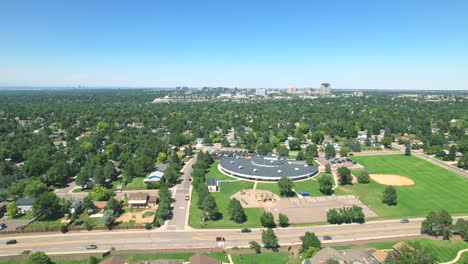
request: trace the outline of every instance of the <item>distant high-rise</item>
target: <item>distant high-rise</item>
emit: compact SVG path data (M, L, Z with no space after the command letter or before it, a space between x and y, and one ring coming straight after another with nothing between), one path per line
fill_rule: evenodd
M266 90L263 88L257 88L256 91L256 95L259 96L266 96Z
M322 96L330 95L331 93L331 87L329 83L322 83L319 90L319 94Z
M294 87L290 86L287 88L287 93L290 94L296 93L297 91L298 90Z

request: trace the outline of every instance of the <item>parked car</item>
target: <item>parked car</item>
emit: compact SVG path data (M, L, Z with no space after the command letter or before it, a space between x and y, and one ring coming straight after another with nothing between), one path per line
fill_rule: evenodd
M5 243L8 245L12 244L16 244L17 242L17 240L9 240Z
M241 229L241 232L244 233L250 233L251 231L252 230L248 228L245 228Z
M222 241L226 241L224 237L216 237L216 241L221 242Z
M5 223L1 223L0 226L0 230L2 230L6 228L7 227Z
M327 235L325 235L324 237L323 235L323 240L332 240L332 237Z
M409 219L404 218L406 219L402 219L400 222L404 224L410 223Z
M186 201L190 200L190 199L189 195L186 195L185 198Z
M97 249L97 245L86 245L86 247L84 248L89 249Z

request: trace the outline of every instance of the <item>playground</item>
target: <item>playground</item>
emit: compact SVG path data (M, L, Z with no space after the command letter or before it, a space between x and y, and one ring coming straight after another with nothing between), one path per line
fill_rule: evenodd
M240 201L242 206L245 208L259 208L270 207L276 205L280 200L279 196L269 191L256 189L244 189L231 196L231 198L234 198Z

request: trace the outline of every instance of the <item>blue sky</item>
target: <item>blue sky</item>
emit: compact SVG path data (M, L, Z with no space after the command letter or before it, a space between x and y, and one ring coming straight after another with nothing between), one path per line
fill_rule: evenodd
M180 86L277 87L317 87L323 82L329 82L336 88L468 89L468 1L418 1L383 0L379 1L318 0L300 1L243 1L202 1L155 0L151 1L44 1L0 0L0 85L79 86L141 86L164 87Z

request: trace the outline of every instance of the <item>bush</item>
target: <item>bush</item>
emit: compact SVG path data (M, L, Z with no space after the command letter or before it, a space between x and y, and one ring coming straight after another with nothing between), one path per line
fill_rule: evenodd
M149 230L152 229L153 225L150 223L146 223L145 225L145 229Z
M359 183L364 184L366 184L370 182L370 177L368 172L367 171L363 171L357 178Z
M61 225L60 229L62 233L64 233L68 232L68 229L66 225Z
M262 226L272 228L276 226L275 222L274 221L274 217L272 213L268 212L264 212L260 219Z
M361 207L354 205L356 206L350 207L345 207L337 209L330 209L327 213L327 221L331 224L353 223L364 223L365 221L365 216L363 212Z
M160 189L160 183L158 182L151 182L147 184L146 187L148 189Z

